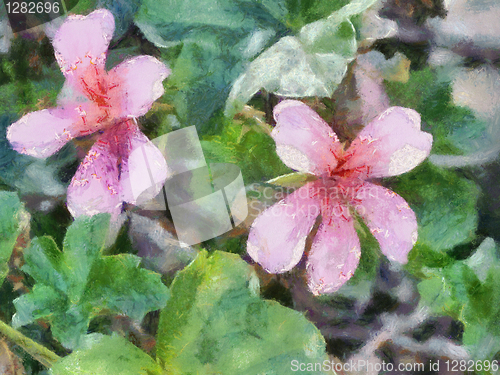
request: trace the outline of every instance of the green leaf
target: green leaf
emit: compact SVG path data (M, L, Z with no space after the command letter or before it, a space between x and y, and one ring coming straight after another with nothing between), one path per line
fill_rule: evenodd
M259 296L259 281L251 267L234 254L216 252L209 258L206 252L201 252L191 265L178 273L171 286L172 296L168 307L161 311L158 334L157 358L167 371L174 374L213 374L217 373L250 375L261 374L289 374L291 360L295 359L301 362L318 362L325 358L325 345L324 340L317 328L300 313L284 307L273 301L262 300Z
M492 238L486 238L476 250L473 255L468 258L464 262L476 275L481 282L485 282L487 278L489 268L498 261L497 248L495 242Z
M105 309L116 312L120 311L133 319L140 320L144 317L147 312L159 309L165 306L166 299L169 297L169 291L159 280L159 275L154 272L139 268L140 258L129 254L122 254L120 255L103 257L97 261L89 277L92 282L92 286L84 296L85 301L97 309Z
M500 318L500 260L496 246L491 238L487 238L476 250L474 254L467 259L453 262L440 269L426 269L427 278L418 284L418 289L421 296L420 305L429 307L433 315L449 315L461 321L464 325L463 343L471 354L473 359L491 360L500 349L500 330L497 323Z
M244 65L270 43L277 33L285 32L286 7L283 0L249 0L239 1L223 0L212 2L207 7L207 2L203 0L144 0L135 21L148 40L162 48L180 48L180 53L172 63L173 67L172 74L167 82L166 96L170 103L174 103L181 122L191 125L196 125L200 131L214 112L223 108L231 83L244 71ZM164 50L165 57L170 50Z
M98 0L96 6L95 4L94 9L104 8L109 10L113 13L115 21L115 31L113 35L114 39L118 39L122 37L128 30L133 23L134 17L140 7L142 0Z
M101 250L104 246L108 230L109 217L106 215L101 215L94 217L79 217L75 221L68 229L63 243L64 249L64 269L66 272L66 278L69 282L69 286L68 295L73 302L77 302L83 293L85 289L89 274L94 262L98 257Z
M440 270L435 270L429 271L430 277L420 282L417 287L421 297L420 304L430 307L431 313L439 316L444 315L448 315L458 319L460 316L462 308L467 301L466 286L467 282L472 282L477 281L469 271L470 271L462 262L456 262Z
M58 361L48 372L53 375L92 375L96 374L103 375L146 375L161 374L161 370L151 357L120 336L104 336L99 342L95 344L89 349L76 351Z
M30 293L23 295L16 300L16 304L17 312L13 318L12 325L18 327L25 325L54 313L55 310L60 306L66 303L64 296L52 288L41 284L36 284Z
M1 191L0 194L0 287L9 270L7 262L8 263L18 236L21 232L22 228L27 225L28 220L28 216L23 207L16 193L7 192Z
M25 250L24 255L25 264L22 268L22 270L30 275L38 283L50 286L56 290L65 293L69 288L61 270L62 258L63 257L62 253L58 248L54 240L50 237L45 236L33 239L29 248Z
M140 268L140 258L130 255L103 256L101 252L104 247L108 229L109 214L90 217L80 217L69 227L64 240L64 252L60 251L51 237L34 238L30 247L25 252L25 265L22 269L36 280L35 288L28 294L13 300L17 311L13 318L13 325L17 327L28 324L38 319L46 319L51 325L52 333L65 347L74 349L83 344L91 319L102 314L125 314L136 320L141 320L147 312L164 307L169 296L168 290L161 281L159 274Z
M260 126L250 119L242 123L238 122L234 120L224 119L222 131L220 135L210 136L204 136L201 142L204 154L208 162L213 163L229 163L236 164L241 169L243 178L247 183L251 181L263 181L268 180L277 175L282 175L292 171L284 165L277 155L275 149L275 142L268 134L264 132Z
M311 23L320 19L325 18L349 3L349 0L310 0L306 1L292 0L287 0L288 18L287 22L294 31L298 31L306 24Z
M247 103L259 90L264 89L269 92L288 97L305 97L309 96L330 97L345 75L348 65L355 57L357 50L356 31L350 19L354 15L360 14L376 1L368 0L366 1L354 1L333 13L328 17L308 24L302 27L297 36L285 36L250 63L245 72L235 81L228 98L225 111L226 115L232 115L243 104Z
M303 40L294 36L287 36L283 38L252 61L244 73L235 81L230 93L226 104L225 113L229 116L238 110L240 106L248 102L259 90L264 89L269 92L288 97L303 97L310 96L329 97L342 80L347 70L347 66L354 58L357 47L354 28L348 19L342 23L338 23L337 29L317 41L307 40L307 34L313 34L312 30L304 35ZM326 40L337 41L336 45L341 47L340 51L328 50L329 45Z
M395 183L391 184L391 188L403 197L410 205L417 216L418 226L418 241L410 255L410 261L420 262L423 260L419 256L420 252L432 251L441 252L452 249L454 246L471 241L475 236L478 219L476 204L479 194L479 190L475 183L460 176L455 172L442 169L426 162L413 170L395 179Z
M432 154L449 154L460 155L464 153L477 151L477 145L483 144L488 135L486 123L476 118L470 109L453 105L452 90L450 80L442 77L437 71L431 68L427 68L423 70L411 72L410 77L407 83L395 82L386 82L386 91L393 105L398 105L414 109L421 114L423 125L423 130L430 132L433 136L433 145Z

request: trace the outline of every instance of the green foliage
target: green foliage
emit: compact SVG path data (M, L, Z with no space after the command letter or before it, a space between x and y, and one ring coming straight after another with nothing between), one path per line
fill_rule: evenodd
M331 14L349 3L349 0L287 0L288 17L288 23L292 28L294 30L298 31L302 27L307 24L329 16Z
M433 262L444 262L440 255L432 255L428 252L441 253L463 243L469 242L474 238L478 220L478 214L476 208L476 204L479 194L479 190L475 183L459 176L456 172L442 169L426 162L413 170L394 179L391 188L405 199L410 205L417 216L418 226L418 241L410 255L410 268L415 270L424 265L431 266Z
M421 71L412 71L407 83L395 82L386 82L386 91L393 105L397 105L414 109L421 114L423 124L422 129L429 132L434 136L432 152L438 154L462 154L475 149L474 145L485 136L486 123L477 119L470 110L454 105L451 95L452 88L449 80L440 79L439 73L431 68L426 68Z
M296 36L285 36L255 59L233 85L226 106L226 114L232 115L239 106L246 103L261 89L280 95L290 97L304 97L309 96L330 97L347 72L347 66L355 57L357 50L356 32L350 18L361 13L374 3L374 1L361 1L354 1L332 14L328 17L303 26Z
M244 124L227 119L226 118L220 135L210 136L203 137L201 143L207 161L214 163L232 163L238 165L242 171L242 175L244 180L247 184L255 181L265 181L277 175L281 175L290 172L290 169L284 165L277 155L275 149L276 148L274 140L257 124L251 120L247 120Z
M325 343L319 331L300 313L284 307L273 301L262 300L259 296L259 282L251 267L241 260L239 256L221 252L216 252L209 258L206 252L201 252L193 263L177 275L171 286L172 296L168 307L161 312L158 334L157 358L169 373L186 375L193 374L289 374L291 360L295 359L301 362L319 362L325 359Z
M500 349L500 330L498 323L500 316L500 261L497 248L493 240L488 237L471 257L462 261L455 261L440 269L426 269L427 278L418 284L418 289L421 296L420 306L428 306L434 315L449 315L463 322L464 326L463 342L472 354L474 359L491 360Z
M92 375L96 374L103 375L148 375L161 374L161 370L152 358L123 338L116 335L114 336L104 336L100 341L96 343L89 349L76 351L60 360L50 369L49 374L56 375Z
M32 277L36 283L32 291L14 300L17 312L13 318L13 325L17 327L25 325L39 319L47 319L51 325L53 335L67 348L77 348L82 342L82 336L86 334L91 319L104 313L125 314L136 320L142 319L147 312L164 307L169 295L168 290L161 282L159 275L139 267L140 259L134 255L126 254L107 256L101 254L106 239L109 219L109 215L99 215L91 218L83 217L77 219L68 229L64 242L64 252L60 251L51 237L39 237L34 239L30 247L25 253L25 264L22 269Z
M9 270L8 263L17 238L21 231L23 226L27 224L28 217L16 193L0 191L0 287Z
M165 48L163 57L167 58L170 54L168 49L182 45L180 53L171 64L173 71L167 82L167 94L170 103L174 103L182 122L188 125L196 125L199 131L203 130L212 114L223 106L229 92L230 85L243 70L243 66L266 46L276 34L285 31L286 8L283 0L261 1L248 0L236 2L229 0L214 2L208 7L204 0L144 0L136 18L136 23L149 41L160 47Z

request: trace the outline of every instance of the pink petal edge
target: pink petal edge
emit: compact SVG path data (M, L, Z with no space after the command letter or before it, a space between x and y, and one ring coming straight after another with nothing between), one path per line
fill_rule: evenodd
M432 135L420 130L420 115L414 110L401 107L391 107L385 111L362 130L345 153L350 156L346 163L342 166L342 170L366 169L366 178L376 178L394 176L410 171L427 158L432 147Z
M361 254L359 239L355 230L352 217L346 217L340 213L345 212L349 209L345 207L336 214L330 206L329 213L325 215L312 244L311 250L308 256L306 268L309 288L314 295L327 294L335 292L352 277L358 265Z
M418 226L415 214L406 201L400 196L394 192L381 186L365 182L364 186L359 190L356 197L357 211L379 243L381 251L389 260L398 262L403 264L408 262L408 254L416 243L418 235Z
M278 104L274 109L274 117L277 124L271 133L276 143L276 150L278 155L285 164L291 168L302 172L311 173L317 175L322 175L335 168L337 164L336 154L338 156L342 150L342 146L335 132L321 119L319 115L305 104L299 101L293 100L285 100Z
M306 240L320 212L320 201L310 195L314 183L308 183L281 201L273 205L258 216L251 226L247 244L247 251L254 261L258 263L270 273L282 273L290 270L299 262L303 254Z
M111 12L105 9L99 9L94 11L87 16L72 15L67 18L56 33L52 43L54 47L56 58L63 74L67 77L72 77L81 74L91 65L98 65L104 67L107 50L115 28L114 18Z
M14 149L20 153L39 158L45 158L53 154L63 147L68 141L77 135L76 132L74 112L65 111L56 109L47 109L29 113L16 122L9 126L7 130L7 138Z
M141 204L155 197L160 191L169 175L168 167L165 159L161 152L140 130L136 124L130 124L129 120L129 131L127 132L123 141L128 145L126 152L122 157L120 181L122 192L122 200L128 203L135 204Z
M122 199L121 189L119 179L119 156L111 150L110 144L106 139L106 133L104 133L98 141L96 141L85 158L80 165L68 188L67 195L67 207L73 217L84 215L91 216L99 213L106 212L111 213L113 217L117 217L121 213Z
M154 102L163 95L164 91L162 81L168 77L171 72L171 70L156 58L149 56L139 56L123 62L111 70L109 74L117 76L121 81L120 84L123 95L123 101L122 105L123 111L123 117L138 117L147 113Z

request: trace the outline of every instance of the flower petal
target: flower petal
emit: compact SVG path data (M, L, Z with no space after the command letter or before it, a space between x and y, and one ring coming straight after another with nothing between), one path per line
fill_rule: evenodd
M369 178L394 176L404 173L412 169L422 162L429 155L432 145L432 135L420 130L420 115L414 110L401 107L391 107L385 111L362 130L346 152L347 161L340 170L354 170L361 171Z
M110 213L114 216L118 216L121 211L122 202L119 179L119 155L113 151L110 143L107 138L107 134L105 132L92 147L79 167L68 188L67 197L67 201L68 209L74 217L84 215L91 216L100 213L106 212Z
M165 65L155 58L150 56L139 56L123 62L116 67L110 72L111 76L115 75L120 81L120 87L124 94L122 106L123 117L128 116L138 117L143 115L149 111L153 102L163 95L164 91L162 82L172 72Z
M307 267L308 284L311 291L315 295L331 293L335 292L346 282L351 278L358 265L361 254L359 239L354 227L352 217L343 214L349 210L343 205L341 210L336 210L330 209L328 214L325 215L312 244L311 250L308 256Z
M304 251L306 239L314 224L316 219L320 212L320 201L312 195L314 183L308 183L259 215L252 225L250 231L247 244L247 253L268 272L275 273L281 273L292 269L300 260Z
M293 100L286 100L278 104L274 109L274 117L277 123L276 127L272 130L272 135L276 143L276 149L277 153L283 162L291 168L302 172L311 173L317 175L322 175L335 168L337 164L336 156L341 152L342 146L335 132L320 118L318 114L302 102Z
M85 71L91 64L104 67L106 53L115 28L114 19L112 13L104 9L100 9L91 13L87 16L73 15L69 16L56 33L52 43L54 47L56 58L63 73L66 77L73 77Z
M404 199L394 192L381 186L372 184L366 182L358 191L355 200L356 210L363 219L373 235L379 241L381 252L391 260L401 263L406 263L408 254L417 240L418 234L418 227L415 214Z
M45 158L55 153L61 148L71 139L76 136L75 113L71 111L66 111L54 109L44 110L29 113L10 126L7 131L7 137L14 150L24 154L40 158Z
M128 121L119 125L123 128L126 127L123 131L122 141L127 145L127 149L122 151L122 158L120 182L122 189L122 200L128 203L139 204L146 202L158 195L169 175L169 171L164 157L158 148L143 134L135 123Z

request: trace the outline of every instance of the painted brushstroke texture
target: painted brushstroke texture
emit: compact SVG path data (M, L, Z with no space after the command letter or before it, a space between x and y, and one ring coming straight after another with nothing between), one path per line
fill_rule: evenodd
M92 215L101 212L107 212L117 216L121 211L122 202L135 203L130 190L130 179L143 179L145 171L133 168L134 162L128 158L134 150L143 146L147 156L157 168L153 171L155 181L165 181L167 174L166 163L160 152L142 133L135 122L135 118L144 115L164 92L162 81L170 74L170 70L158 60L150 56L138 56L125 61L109 71L104 70L107 51L114 29L114 17L109 11L101 9L93 12L87 16L70 16L57 31L52 41L57 61L66 80L57 102L57 107L29 113L8 128L7 137L14 149L20 153L44 159L53 154L73 138L100 132L100 136L85 158L72 180L68 190L68 208L73 216Z
M316 181L310 182L261 214L252 225L246 249L251 257L269 272L278 273L289 271L299 262L304 251L306 239L318 216L323 218L313 242L307 263L309 289L315 294L332 293L339 289L353 274L358 265L360 257L360 245L354 226L353 209L359 214L380 244L381 251L392 261L406 263L408 254L417 240L417 221L414 213L404 199L392 191L369 182L373 178L393 176L407 172L422 162L429 154L432 144L432 136L420 130L420 115L411 109L391 106L367 125L346 150L334 132L315 112L302 102L287 99L274 108L274 115L277 125L272 132L279 156L286 165L301 172L311 173L319 177Z

